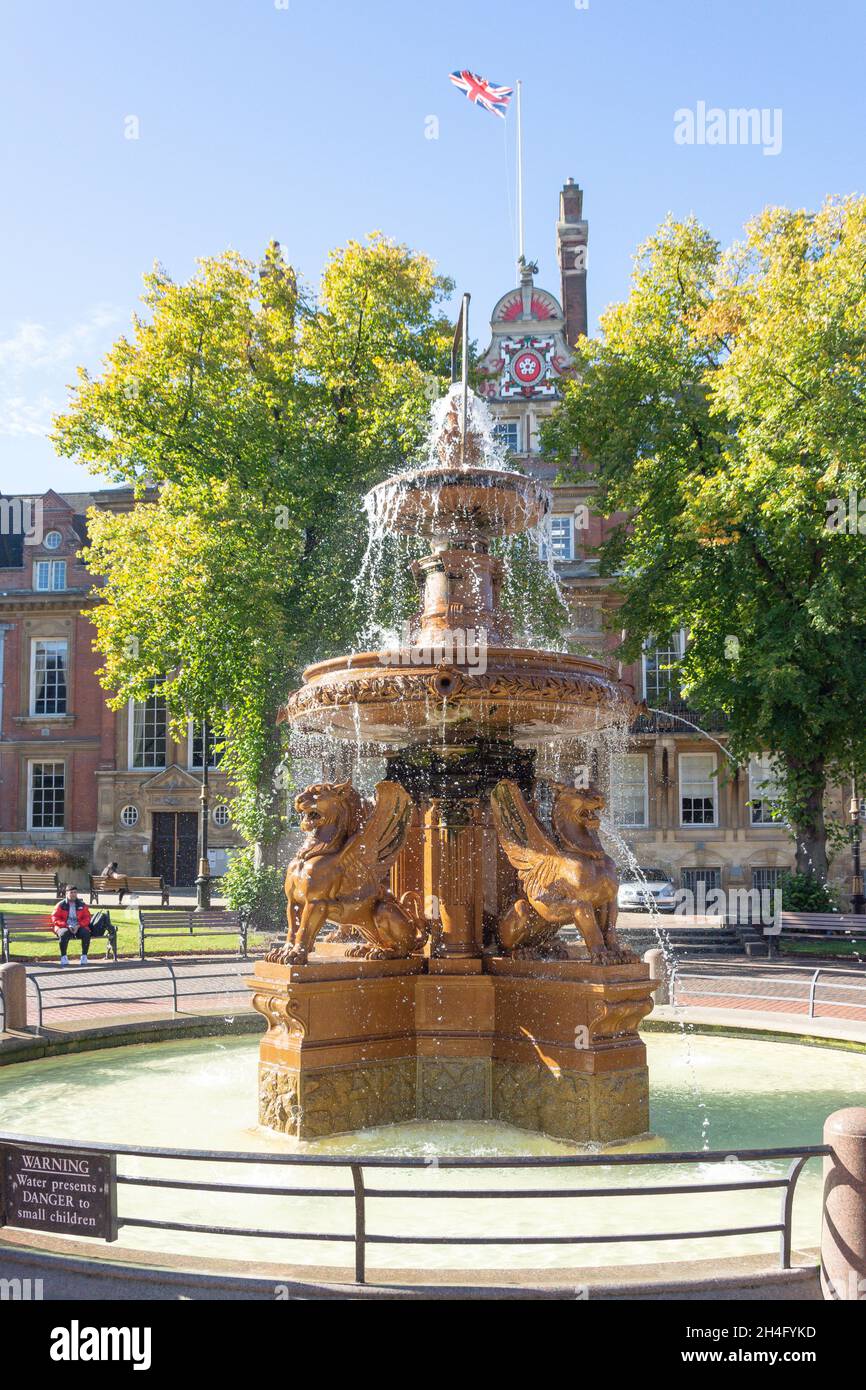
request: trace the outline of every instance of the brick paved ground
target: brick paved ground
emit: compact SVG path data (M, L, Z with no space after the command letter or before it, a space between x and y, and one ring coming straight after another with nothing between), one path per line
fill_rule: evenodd
M675 1004L804 1015L810 1014L810 994L813 1000L811 1017L866 1021L866 969L847 971L822 966L813 990L814 969L805 968L795 971L785 965L752 967L733 965L727 969L701 970L697 965L680 971L674 994Z
M148 1017L171 1017L175 1011L173 978L177 988L176 1010L182 1016L217 1012L232 1016L250 1011L250 992L244 981L252 975L254 962L214 956L182 957L143 962L93 963L85 969L73 963L65 970L54 964L28 966L28 1015L30 1027L39 1024L38 995L42 994L42 1025L50 1029L86 1025L88 1021L128 1021ZM809 1016L811 990L813 998L812 1018L866 1021L866 967L855 969L822 967L813 991L814 968L729 959L719 962L683 962L677 972L673 1003L698 1008Z
M250 1010L250 992L244 981L252 975L253 961L186 957L169 962L94 964L87 967L28 967L28 1017L31 1027L39 1022L38 998L41 993L43 1026L51 1028L98 1019L131 1020L144 1016L171 1016L175 1011L173 979L177 989L177 1013L185 1014L225 1011L230 1014Z

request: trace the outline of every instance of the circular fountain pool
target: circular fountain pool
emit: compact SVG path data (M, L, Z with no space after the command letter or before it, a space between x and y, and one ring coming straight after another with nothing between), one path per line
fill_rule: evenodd
M787 1169L787 1160L743 1163L731 1157L721 1176L717 1163L665 1169L607 1165L577 1170L438 1170L438 1156L562 1155L577 1149L496 1123L410 1123L304 1144L256 1127L257 1040L244 1038L156 1044L6 1066L0 1073L0 1115L6 1132L122 1144L270 1153L413 1156L426 1160L422 1169L376 1171L377 1188L585 1188L701 1182L773 1176ZM611 1150L619 1153L710 1149L720 1151L820 1143L825 1116L866 1097L866 1056L792 1044L698 1035L650 1033L648 1038L653 1136ZM395 1200L368 1202L368 1230L395 1235L552 1235L701 1229L773 1223L778 1219L779 1189L645 1197ZM580 1246L379 1246L369 1256L375 1268L530 1268L625 1264L763 1253L775 1250L778 1237L767 1233L719 1239ZM343 1197L281 1198L120 1187L120 1216L147 1215L166 1220L314 1232L352 1230L352 1201ZM144 1230L126 1226L119 1240L127 1248L251 1261L346 1266L351 1246ZM347 1186L345 1169L215 1166L208 1166L206 1180L329 1188ZM794 1249L817 1245L820 1219L820 1162L812 1160L799 1182L795 1204ZM159 1166L160 1177L204 1178L202 1164L180 1161ZM122 1174L156 1174L154 1160L121 1157Z

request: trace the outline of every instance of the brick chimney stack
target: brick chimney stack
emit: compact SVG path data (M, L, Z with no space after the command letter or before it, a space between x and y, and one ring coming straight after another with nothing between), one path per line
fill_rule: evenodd
M588 225L582 215L583 191L570 177L560 192L560 210L557 225L557 254L561 275L561 294L566 326L566 336L569 347L573 347L578 337L588 331L586 280Z

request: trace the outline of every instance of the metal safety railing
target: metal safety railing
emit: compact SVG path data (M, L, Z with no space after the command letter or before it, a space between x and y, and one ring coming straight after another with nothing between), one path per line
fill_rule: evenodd
M795 974L796 967L786 967L784 976L779 971L770 976L751 976L722 973L700 973L677 967L671 974L670 1001L673 1006L682 1002L683 997L707 999L731 1000L792 1005L790 1012L801 1012L811 1019L816 1018L816 1006L820 1004L828 1009L859 1008L866 1012L866 971L844 971L825 966ZM836 992L818 998L819 988ZM786 986L785 993L772 988ZM822 985L821 976L831 977ZM707 988L705 983L711 983L716 988ZM853 982L844 983L843 978ZM797 1005L805 1006L798 1010Z
M779 1236L779 1268L791 1269L793 1204L797 1183L807 1161L833 1153L827 1145L728 1151L510 1157L437 1157L436 1170L487 1170L505 1174L529 1169L568 1170L650 1167L668 1168L696 1165L790 1161L785 1172L714 1181L592 1187L399 1187L367 1185L369 1175L388 1171L431 1170L430 1158L370 1156L358 1157L212 1151L91 1143L0 1133L0 1144L102 1154L118 1159L129 1157L166 1162L275 1167L279 1169L337 1169L347 1172L352 1186L328 1187L195 1180L169 1172L165 1177L117 1172L119 1188L146 1189L154 1194L149 1211L165 1190L301 1199L326 1197L351 1200L354 1218L349 1230L313 1231L253 1227L187 1221L117 1212L117 1226L209 1235L304 1242L333 1242L353 1245L355 1282L365 1283L369 1246L584 1246L724 1238L769 1233ZM507 1200L546 1199L558 1202L573 1199L732 1193L753 1190L781 1191L779 1219L754 1224L668 1231L632 1230L599 1234L400 1234L371 1231L368 1226L368 1201Z
M36 1027L42 1030L46 1014L53 1011L67 1012L85 1008L126 1006L151 1003L170 1003L172 1014L180 1013L180 998L192 1000L236 995L248 1001L251 993L243 981L252 975L253 963L247 968L239 962L231 971L224 962L202 969L165 959L143 963L136 961L100 965L92 970L61 971L56 968L27 971L28 1018L31 998L35 1005Z

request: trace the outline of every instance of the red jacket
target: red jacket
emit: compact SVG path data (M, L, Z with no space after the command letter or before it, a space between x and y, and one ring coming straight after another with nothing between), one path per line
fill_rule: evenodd
M52 927L57 934L67 927L69 912L68 902L65 898L56 905L52 915ZM77 926L85 928L89 927L90 921L89 907L80 899L77 899Z

